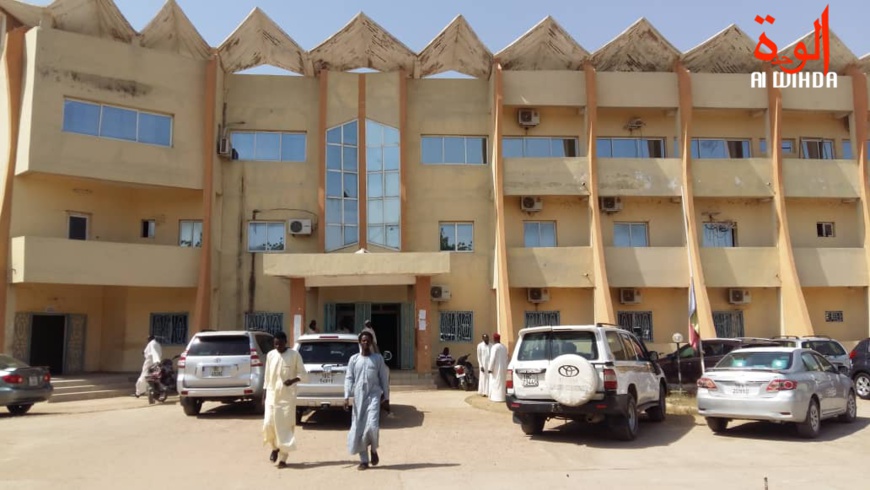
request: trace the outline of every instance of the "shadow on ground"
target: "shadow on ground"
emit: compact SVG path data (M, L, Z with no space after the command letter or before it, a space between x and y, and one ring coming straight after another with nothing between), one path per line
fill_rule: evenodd
M248 402L244 402L225 404L216 404L212 402L204 402L201 413L196 418L203 419L263 419L263 413L254 410L253 404Z
M308 411L304 416L301 426L304 430L348 430L351 424L351 413L342 409ZM405 405L391 404L391 414L381 411L380 425L383 430L401 429L421 426L426 415L413 406Z
M666 420L660 423L650 422L642 415L637 438L632 441L621 441L615 439L606 422L591 424L572 421L556 422L551 421L546 430L542 434L530 437L532 440L545 442L581 444L590 447L617 449L630 449L656 447L671 445L686 435L697 425L695 417L690 415L669 415ZM520 426L516 424L516 430L521 431Z
M718 437L773 440L771 441L792 441L801 439L794 424L780 424L765 422L750 422L734 421L729 424L729 428L724 432L715 435ZM870 418L858 418L852 423L840 423L835 419L823 420L819 436L811 441L824 442L834 441L861 431L870 425Z

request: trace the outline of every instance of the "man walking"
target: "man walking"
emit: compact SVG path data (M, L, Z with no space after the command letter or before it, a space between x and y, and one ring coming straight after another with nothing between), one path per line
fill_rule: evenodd
M500 333L494 333L493 337L493 344L490 351L490 356L487 364L487 368L489 377L489 399L493 402L505 402L506 375L508 363L507 349L500 341Z
M147 378L149 375L151 367L155 365L159 365L162 359L162 348L154 335L148 336L148 342L143 352L144 360L143 367L140 376L137 381L135 387L134 396L137 398L148 393L148 385Z
M287 348L287 335L282 331L274 335L274 349L267 354L264 372L265 406L263 429L264 443L269 444L272 449L269 459L272 463L279 459L278 468L285 468L289 451L295 450L296 400L296 384L307 377L302 357L295 350Z
M360 459L359 470L367 470L370 462L373 467L379 464L379 457L377 451L379 444L380 411L382 407L389 412L389 371L382 356L373 351L373 334L363 330L359 335L360 353L354 355L350 358L345 378L344 403L346 411L349 406L349 398L353 395L352 422L347 441L349 454L358 454ZM371 457L369 457L369 447L371 452Z
M489 384L489 376L487 372L487 368L490 352L489 336L486 334L482 334L482 340L477 347L477 361L479 366L480 372L478 383L478 394L484 396L488 396Z
M361 332L367 332L371 335L372 339L372 351L375 353L380 353L375 332L372 326L371 320L366 320L364 323L364 327Z

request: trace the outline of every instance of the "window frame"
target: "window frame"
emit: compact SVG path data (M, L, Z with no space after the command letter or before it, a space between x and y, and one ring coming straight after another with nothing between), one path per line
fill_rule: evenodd
M287 225L286 221L268 220L249 220L247 223L247 240L246 251L249 253L281 253L286 251L287 247L287 242L286 238L287 234ZM274 225L276 226L280 225L282 229L282 247L279 249L253 250L251 248L251 235L252 237L251 229L252 225L259 225L263 225L264 224L268 226ZM268 240L268 228L266 235Z
M157 337L162 345L182 346L186 346L190 338L190 316L188 312L151 312L149 319L149 334ZM173 341L174 335L172 330L175 326L174 322L171 322L170 326L169 339L162 335L157 335L154 330L155 324L155 319L159 317L167 317L174 320L175 317L184 318L184 340L179 342Z
M654 342L654 320L653 311L649 310L621 310L616 312L617 320L617 324L621 329L632 333L636 337L644 342ZM649 320L649 327L648 331L644 331L642 326L636 327L635 325L637 318L647 316ZM631 317L632 321L632 326L623 326L619 321L619 319L624 317ZM636 329L640 329L639 333Z
M366 184L366 194L364 202L366 207L366 242L390 250L400 251L402 247L402 216L403 212L401 199L402 161L401 129L370 119L366 119L364 123L366 127L364 147L366 154L366 170L365 174ZM374 169L368 160L368 153L370 149L380 151L381 165L380 169ZM394 148L398 158L397 169L387 169L387 148ZM380 180L381 188L380 196L373 197L369 180L373 176ZM394 202L398 209L398 214L395 220L387 220L387 202ZM387 183L389 175L395 175L397 184L396 195L388 195ZM381 211L381 218L379 222L372 221L373 214L370 207L373 203L380 203ZM395 227L397 235L395 247L388 243L389 229ZM385 136L387 129L394 131L398 137L394 143L388 143ZM382 233L382 242L378 242L371 232L379 227ZM380 143L369 140L376 132L376 128L382 136ZM362 195L358 200L362 203Z
M799 156L801 159L816 160L832 160L836 158L836 147L834 139L830 139L817 137L800 138ZM819 158L811 158L808 154L809 144L818 144L818 150ZM830 157L828 158L825 157L825 146L828 149Z
M502 147L504 151L505 143L508 140L518 140L522 141L522 156L510 156L504 155L504 158L578 158L582 156L581 153L580 141L578 137L568 136L502 136ZM531 156L527 155L526 144L527 140L549 140L550 155L546 156ZM563 141L573 141L575 145L575 151L576 155L572 156L556 156L552 155L552 146L554 140Z
M422 165L432 165L436 166L440 165L457 166L485 166L489 164L489 150L488 137L479 135L457 135L435 134L426 134L421 136L421 146L420 161ZM465 154L465 162L450 162L446 161L445 142L446 138L459 138L463 139ZM425 158L423 148L426 139L441 139L441 153L443 162L427 162ZM469 140L482 140L483 144L483 163L474 163L468 162L469 148Z
M140 226L140 238L145 239L152 240L156 238L156 219L142 219Z
M474 310L441 310L439 313L439 341L443 343L474 343ZM446 334L444 330L445 324L445 318L453 317L453 324L454 332ZM462 324L463 319L470 322L466 325ZM467 332L467 337L459 337ZM444 338L450 336L451 334L453 338Z
M82 240L86 241L90 239L91 225L91 219L92 217L90 213L79 212L69 211L67 214L67 239L74 240ZM71 222L73 218L80 218L85 220L85 237L80 239L71 237Z
M623 158L636 159L668 158L667 145L667 137L635 137L613 136L600 136L596 138L596 158L615 158L619 159ZM634 141L637 156L613 156L613 141L620 140ZM641 156L641 141L645 142L652 141L658 141L661 145L661 156ZM604 156L600 154L604 139L609 143L610 151L609 156Z
M737 222L731 222L730 228L731 238L731 246L723 245L708 245L706 239L706 232L708 225L721 225L725 223L720 222L707 221L700 223L702 224L701 231L701 246L709 248L734 248L738 246Z
M443 221L439 223L439 251L454 253L474 253L474 221ZM459 250L458 247L459 244L458 239L458 227L461 225L467 225L471 226L472 239L470 248L467 250ZM443 249L440 244L441 238L441 229L445 226L454 226L454 236L457 240L453 249Z
M361 178L367 178L367 175L361 177L360 170L360 151L366 151L366 141L360 141L360 122L357 118L326 129L325 134L325 141L323 150L326 154L325 177L326 184L325 188L326 212L324 219L324 239L326 253L345 249L359 244L362 224L360 219L361 215L361 206L368 203L361 194ZM357 183L355 197L344 197L344 184L346 175L356 175ZM339 174L341 183L342 196L337 197L329 194L329 178L331 174ZM340 202L341 217L338 223L329 221L330 200ZM341 160L337 169L330 167L329 152L330 146L339 148ZM347 149L353 149L356 153L356 160L352 170L346 168L344 157ZM356 218L354 222L348 222L345 211L348 202L356 202ZM355 143L349 143L345 141L346 128L351 125L355 125ZM341 239L340 244L330 244L330 230L336 228L340 230ZM346 236L348 228L356 228L356 239L347 243ZM330 132L338 130L341 139L338 143L330 141Z
M836 238L836 233L835 222L817 222L817 238Z
M649 222L629 221L613 221L613 247L618 248L644 248L650 246L649 233ZM616 230L617 226L629 226L629 237L630 245L617 245L616 240ZM644 235L645 245L634 245L633 242L632 237L634 237L633 228L642 226Z
M558 235L557 220L527 220L523 222L523 232L524 248L549 248L558 247ZM539 245L542 242L541 237L542 224L552 224L553 235L552 239L553 245ZM536 225L537 233L538 245L529 247L526 232L526 225Z
M178 237L178 246L185 248L201 248L204 234L203 227L203 220L183 219L179 220ZM185 224L191 223L191 245L184 245L182 241L183 239L183 229ZM199 241L199 245L196 245L195 239L196 233L196 226L197 222L200 226Z
M697 138L692 138L690 145L692 159L720 159L748 159L753 157L751 139L747 138L716 138L701 137ZM724 148L728 155L724 158L712 157L707 157L701 156L701 141L720 141L724 144ZM740 157L732 155L730 149L729 143L733 142L737 142L743 145L746 151L746 156Z
M71 97L64 97L62 116L61 132L125 142L129 142L165 148L174 148L174 114L164 113L154 111L138 109L131 107L105 103ZM106 136L102 134L103 129L102 126L104 110L107 107L120 110L129 111L136 113L136 125L135 130L136 136L135 140L110 136ZM100 112L96 130L96 134L70 130L66 129L66 102L78 103L98 107ZM169 122L169 140L167 145L149 142L140 140L140 128L141 124L140 119L141 114L160 117L167 118Z
M308 154L308 135L307 131L260 130L253 130L245 131L239 130L230 132L230 145L234 152L232 160L237 161L266 162L289 163L303 163L307 162ZM253 150L255 157L257 148L257 136L263 134L276 134L279 136L278 159L244 158L237 156L236 148L233 144L233 138L238 134L248 134L253 136ZM283 135L303 135L303 156L301 160L283 160Z
M284 332L284 312L255 311L253 312L244 312L243 322L244 330L254 332L262 332L267 333L273 336L278 332ZM272 328L278 326L274 331L269 329L270 318L273 322ZM251 325L254 323L262 323L262 325ZM277 325L274 325L274 320L277 319ZM258 327L261 326L265 328L251 328L254 327ZM255 321L259 319L261 321Z

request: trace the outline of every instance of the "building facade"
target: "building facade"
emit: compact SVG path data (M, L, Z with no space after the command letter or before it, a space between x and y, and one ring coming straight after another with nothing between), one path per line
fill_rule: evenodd
M137 370L147 335L156 334L169 354L179 352L194 333L204 329L281 329L294 336L315 319L320 331L360 330L365 319L373 319L381 348L393 352L392 368L427 371L444 345L458 355L472 352L482 333L499 332L510 347L519 329L527 325L612 322L634 330L655 349L667 350L673 333L687 334L689 293L693 289L702 337L824 334L850 344L868 335L869 210L867 169L868 59L857 59L832 33L831 70L838 74L837 88L752 88L751 73L767 70L752 54L756 44L734 25L683 54L643 19L591 54L549 17L494 55L460 15L419 53L415 53L362 13L316 48L306 51L256 8L218 48L209 47L173 0L139 33L110 1L58 0L46 7L1 0L4 74L0 78L0 153L5 160L0 219L0 259L9 273L0 284L0 306L5 323L0 350L62 372ZM280 67L298 76L237 74L263 63ZM466 78L432 78L448 70ZM810 62L804 71L822 71L821 62Z

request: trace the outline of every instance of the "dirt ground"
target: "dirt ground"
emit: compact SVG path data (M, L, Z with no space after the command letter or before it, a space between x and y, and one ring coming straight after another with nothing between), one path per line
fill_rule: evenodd
M820 439L809 441L798 439L790 427L753 423L736 424L725 435L714 436L701 419L689 414L670 415L664 423L642 423L638 440L628 443L613 440L605 430L550 420L543 436L524 436L504 407L456 390L393 393L394 416L382 419L380 466L364 472L356 470L357 461L346 452L347 417L343 412L310 414L297 433L299 449L290 456L290 468L279 470L268 461L268 449L262 445L261 417L249 414L245 408L207 404L199 417L186 417L175 403L148 406L146 401L129 398L38 405L25 417L0 416L0 488L14 490L45 489L129 489L182 488L186 489L319 488L389 489L528 488L675 489L860 489L870 474L870 402L859 401L859 420L852 424L824 423Z

